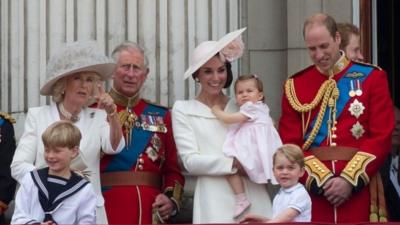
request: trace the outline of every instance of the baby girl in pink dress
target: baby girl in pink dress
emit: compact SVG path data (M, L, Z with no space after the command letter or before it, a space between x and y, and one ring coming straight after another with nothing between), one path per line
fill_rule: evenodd
M258 75L242 75L236 80L234 88L235 89L236 101L240 108L239 112L233 113L224 112L221 108L214 106L212 111L218 119L228 124L231 124L223 147L223 151L226 155L237 159L247 174L251 181L258 183L268 183L277 184L272 171L272 160L275 150L282 146L282 142L270 116L268 107L264 102L263 85ZM227 176L227 179L235 195L236 203L234 218L239 217L244 211L250 207L250 203L247 199L242 179L238 173Z

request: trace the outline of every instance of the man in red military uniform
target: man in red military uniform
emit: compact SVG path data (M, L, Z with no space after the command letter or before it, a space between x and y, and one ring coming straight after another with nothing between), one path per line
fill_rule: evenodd
M181 196L183 192L184 179L179 167L176 148L172 132L170 112L167 108L153 104L141 98L140 92L149 72L147 59L141 47L134 43L126 42L116 47L112 55L118 65L113 77L113 87L109 93L117 105L117 109L124 132L127 147L120 153L116 155L105 155L101 161L101 179L103 192L108 220L109 224L141 224L162 223L166 222L179 211Z
M377 171L386 158L390 150L390 139L394 122L393 107L389 92L386 73L380 68L348 60L343 52L339 50L340 38L334 19L328 15L319 13L306 20L303 32L307 48L314 65L299 72L286 81L282 101L282 114L279 124L279 132L284 143L294 143L302 147L304 151L307 172L302 180L309 191L312 199L312 221L341 223L362 222L369 221L370 213L370 195L368 186L369 180Z

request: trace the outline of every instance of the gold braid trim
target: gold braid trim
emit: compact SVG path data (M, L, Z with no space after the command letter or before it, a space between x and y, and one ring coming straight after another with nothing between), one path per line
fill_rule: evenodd
M309 112L313 109L322 101L320 109L318 113L317 119L315 124L309 136L302 146L303 149L308 149L314 140L321 126L324 115L329 102L330 102L329 106L331 106L332 102L331 98L337 99L339 92L336 85L336 81L330 78L323 83L318 91L316 96L311 103L301 104L297 97L294 85L294 81L293 78L288 79L285 85L285 92L289 102L293 109L301 113ZM303 126L303 130L305 129Z
M4 112L0 112L0 117L2 117L7 120L11 123L13 124L16 123L15 119L9 114L8 114Z
M301 112L308 112L315 108L320 102L325 92L328 85L328 80L324 82L318 91L317 95L316 96L312 101L311 103L301 104L297 97L294 85L294 81L292 77L291 79L288 79L285 85L285 92L288 97L289 102L290 104L296 111Z

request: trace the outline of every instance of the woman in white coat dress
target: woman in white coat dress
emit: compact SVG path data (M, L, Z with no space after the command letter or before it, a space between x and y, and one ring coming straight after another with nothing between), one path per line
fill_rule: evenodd
M104 92L102 81L109 78L115 68L115 64L110 62L94 42L76 42L66 45L52 56L47 66L47 81L40 91L41 95L52 96L54 104L31 108L28 111L23 134L16 149L11 167L12 176L20 183L25 174L37 168L41 168L46 166L44 158L44 147L41 136L45 129L55 121L64 120L70 120L79 128L82 135L79 155L72 163L72 169L82 172L89 177L97 195L97 224L106 224L107 220L104 207L104 200L101 194L99 171L99 165L101 152L108 154L115 154L121 151L125 145L121 127L119 123L115 105L111 97ZM97 100L97 108L86 107Z
M234 195L224 175L240 172L244 173L236 159L223 155L222 148L227 132L227 126L218 120L211 111L211 106L220 105L225 111L234 112L238 110L236 104L225 95L222 90L229 87L233 78L230 62L240 57L243 50L243 44L240 39L240 34L246 29L242 29L229 33L218 41L206 41L197 46L193 53L189 69L185 72L184 79L192 76L200 85L200 92L194 100L178 101L174 104L172 111L172 118L174 135L179 155L186 170L192 175L197 176L197 182L195 187L193 215L193 223L231 223L236 222L233 217L235 202ZM253 183L246 178L244 179L246 194L251 204L248 212L256 212L269 217L272 212L271 201L265 185Z

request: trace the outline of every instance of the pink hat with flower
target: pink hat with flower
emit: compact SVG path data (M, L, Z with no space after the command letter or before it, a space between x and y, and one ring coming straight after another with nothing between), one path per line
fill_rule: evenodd
M227 60L227 61L231 62L237 59L243 55L244 44L242 40L240 35L247 29L243 28L238 30L237 30L227 34L217 41L207 41L203 42L196 47L192 55L191 61L189 67L184 74L184 79L186 79L194 73L203 65L214 56L219 53L223 61Z

